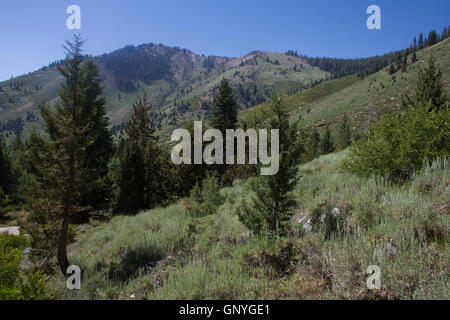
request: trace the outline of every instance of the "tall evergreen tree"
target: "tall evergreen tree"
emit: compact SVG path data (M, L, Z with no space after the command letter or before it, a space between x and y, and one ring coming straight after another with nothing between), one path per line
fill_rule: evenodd
M269 121L269 128L274 129L279 129L279 172L275 175L258 177L251 186L253 196L245 202L238 211L238 215L241 221L251 230L257 234L265 231L270 236L278 236L286 234L289 220L292 216L292 211L296 203L292 191L297 182L297 167L299 156L303 151L303 146L301 141L298 137L298 127L296 123L290 123L288 114L284 109L284 102L280 96L273 96L271 103L271 113Z
M80 89L82 93L80 99L80 106L86 117L90 117L88 132L87 134L91 136L92 142L87 146L86 151L85 166L90 168L89 185L81 192L81 205L95 209L102 209L107 208L111 194L112 183L108 178L108 165L114 153L114 148L112 136L108 128L110 120L106 117L105 98L99 98L103 94L103 90L100 84L99 68L90 58L82 63L80 73ZM66 72L63 67L59 67L62 73Z
M424 40L423 33L420 33L418 43L419 50L423 49L424 47Z
M408 57L409 51L410 50L406 49L403 56L401 69L403 73L407 71Z
M316 128L314 128L310 133L307 139L307 142L305 146L304 161L308 162L316 158L320 153L320 145L321 141L320 140L320 136Z
M133 105L133 114L125 129L128 136L128 139L125 144L126 151L121 159L121 163L118 182L119 190L117 209L127 213L136 213L138 209L150 208L162 203L172 194L174 190L170 185L174 182L174 178L170 179L173 169L168 158L159 144L159 139L155 132L154 126L148 116L151 106L148 101L147 96L145 96ZM129 184L137 183L140 186L133 193L142 192L140 196L129 193ZM143 202L139 201L134 205L128 208L128 204L136 197L142 197ZM134 165L138 166L138 169L129 168ZM143 187L139 184L142 178Z
M347 115L344 115L341 120L340 123L338 133L338 146L341 151L351 145L351 133Z
M11 165L11 162L7 153L6 152L6 148L4 142L0 137L0 187L6 195L13 195L15 187L14 177Z
M29 216L31 225L41 224L58 225L57 258L60 270L67 277L66 270L70 264L67 255L67 248L69 219L80 210L80 196L90 183L89 178L93 175L91 171L96 169L87 167L86 156L86 150L95 140L91 132L92 122L96 109L83 106L89 92L88 88L83 86L82 55L82 46L84 42L79 36L75 36L73 42L67 41L65 48L67 56L64 66L59 69L66 80L60 91L61 102L57 103L53 112L48 105L41 105L40 110L45 126L45 130L49 139L48 141L34 134L31 140L31 146L29 152L29 162L30 168L35 177L35 194L32 203L33 212ZM51 253L55 246L50 243L48 248ZM48 216L44 215L48 209ZM28 229L32 232L36 231Z
M334 142L333 138L329 129L329 127L327 127L324 135L320 141L320 152L323 156L324 155L334 152L335 148L334 147Z
M388 71L389 75L392 75L396 72L395 67L393 63L392 62L389 66Z
M445 40L448 36L448 28L446 27L444 27L441 38L441 40Z
M225 139L227 129L235 129L237 124L237 108L236 104L231 87L226 79L222 79L220 83L218 93L215 95L213 105L212 114L210 122L212 127L219 130ZM215 166L219 174L219 179L224 174L227 168L227 164ZM225 148L222 153L225 155Z
M421 103L424 105L428 104L430 102L433 109L440 109L444 108L447 104L447 98L444 91L443 92L442 74L439 67L436 64L435 58L431 55L428 61L427 66L419 71L418 79L415 90L415 95L412 102L414 106L415 105Z
M145 180L143 155L137 143L133 142L127 144L121 156L119 177L118 182L119 193L115 209L115 213L136 214L141 209L143 209L145 205Z
M235 100L233 96L232 90L227 80L223 78L220 84L218 94L214 98L212 113L211 122L212 127L221 131L225 137L226 129L235 129L237 122L237 108Z
M401 70L402 68L402 54L399 52L397 52L395 56L395 60L396 68L397 70Z
M435 30L431 30L433 31L430 31L427 43L428 46L431 46L437 43L438 42L437 33Z

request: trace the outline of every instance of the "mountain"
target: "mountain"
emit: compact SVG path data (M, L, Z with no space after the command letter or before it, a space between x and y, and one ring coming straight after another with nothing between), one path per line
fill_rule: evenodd
M450 37L443 41L417 52L417 61L412 63L412 54L408 58L408 65L405 72L398 71L390 76L387 67L375 73L366 76L362 78L356 74L337 79L330 80L322 82L311 88L286 96L287 108L294 118L301 115L304 125L319 128L325 128L328 124L333 132L337 126L335 125L341 118L343 114L347 114L351 123L355 135L363 134L367 129L368 125L380 115L386 111L399 108L401 104L403 95L412 93L418 77L419 69L425 66L430 55L433 55L442 73L442 82L448 97L450 97ZM267 102L254 107L241 111L240 116L241 120L250 121L255 116L261 116L263 110L269 110Z
M317 82L330 78L331 74L316 67L311 67L307 60L289 52L286 54L254 51L240 58L234 58L198 55L186 49L165 46L161 44L145 44L137 46L128 46L110 53L100 55L93 58L101 68L102 83L105 89L104 94L107 100L107 111L112 123L118 125L128 120L134 101L146 91L154 107L151 115L160 130L182 125L187 119L204 119L211 111L213 94L222 78L227 78L232 86L236 100L240 109L245 109L266 101L274 90L284 89L294 92L301 90ZM62 78L57 69L58 61L36 71L0 83L0 120L3 124L5 131L21 120L26 131L40 122L39 117L38 104L56 101Z
M222 78L227 78L232 86L240 111L240 119L250 123L268 107L267 102L273 91L286 91L287 108L294 118L301 115L305 125L323 128L328 125L335 131L335 124L344 113L348 114L355 135L363 134L371 121L384 112L400 105L403 95L412 89L417 79L418 70L425 65L429 55L433 54L442 72L444 88L450 95L450 37L441 42L417 52L418 62L412 63L410 54L406 72L398 71L390 76L386 62L394 53L381 57L353 60L320 59L303 57L294 52L278 53L255 51L239 58L198 55L188 50L156 44L145 44L138 46L128 46L112 52L94 57L100 67L107 101L107 111L114 128L121 128L129 118L133 102L146 91L154 107L151 116L163 135L167 136L173 128L182 126L189 120L207 118L211 111L213 96ZM39 113L37 107L40 103L55 102L62 79L55 62L37 71L0 83L0 133L7 135L23 127L26 135L34 127L41 128ZM356 73L339 78L335 77L354 72ZM368 70L369 75L364 75L364 70Z

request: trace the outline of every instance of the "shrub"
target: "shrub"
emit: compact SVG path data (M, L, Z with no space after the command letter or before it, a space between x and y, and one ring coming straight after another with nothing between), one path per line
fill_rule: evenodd
M46 287L44 280L44 276L38 271L28 270L24 270L20 265L23 255L24 249L28 247L29 242L25 237L21 236L10 235L6 233L0 233L0 300L5 299L11 300L34 299L43 299L48 297L50 292Z
M154 265L158 261L165 257L163 249L159 247L154 239L149 238L145 238L134 245L127 248L119 264L112 264L109 274L111 278L117 278L121 280L126 280L136 275L139 269Z
M398 114L388 113L372 125L367 136L363 140L355 142L351 149L352 154L348 160L344 161L344 166L351 172L364 176L376 175L385 176L391 181L400 183L410 178L415 169L421 168L424 161L439 157L445 157L449 155L450 147L449 109L435 110L429 104L409 107L407 111Z
M211 174L207 172L206 176L202 183L201 188L198 182L191 191L191 196L189 201L185 205L188 212L190 216L195 217L202 217L208 215L215 214L218 208L225 202L225 198L220 194L220 186L217 178L215 174Z

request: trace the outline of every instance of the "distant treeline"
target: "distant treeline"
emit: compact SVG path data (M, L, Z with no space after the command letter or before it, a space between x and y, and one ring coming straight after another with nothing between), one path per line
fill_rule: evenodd
M395 61L399 54L400 54L406 50L401 50L394 52L388 53L382 56L378 56L366 58L352 59L340 59L336 58L299 56L296 51L290 50L286 54L298 56L305 59L313 66L329 72L333 74L335 78L339 78L353 74L359 74L362 76L377 72ZM441 35L438 34L436 30L430 31L426 39L422 32L417 39L415 36L413 42L409 48L405 48L411 53L417 49L419 50L433 45L449 37L449 28L445 27Z
M16 136L20 136L23 130L23 126L25 122L32 122L37 120L37 119L34 113L28 111L26 115L26 119L24 121L21 117L13 118L15 119L10 119L6 122L4 123L0 122L0 133L5 132L13 132Z

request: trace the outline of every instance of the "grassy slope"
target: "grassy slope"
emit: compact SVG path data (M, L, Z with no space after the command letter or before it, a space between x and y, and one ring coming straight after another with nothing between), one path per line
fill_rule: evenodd
M430 54L432 53L440 67L443 77L444 90L450 95L450 38L446 40L422 51L418 52L418 62L408 66L406 74L399 71L393 75L388 75L387 68L358 81L355 76L324 82L318 86L287 97L288 109L294 116L301 115L305 123L309 126L319 126L330 125L333 131L335 123L340 120L344 112L348 115L357 134L363 132L371 121L387 110L400 106L402 95L412 90L417 80L419 68L423 68ZM241 117L246 120L254 110L267 109L267 105L263 104L242 112Z
M364 179L340 171L340 162L348 155L346 151L321 157L302 166L299 173L301 179L295 192L299 205L295 217L327 212L339 207L343 234L326 239L324 231L303 233L301 224L294 223L295 230L287 240L275 241L253 237L237 218L235 212L245 193L246 183L238 182L231 188L222 189L228 199L216 215L195 219L188 217L181 202L166 208L143 212L135 217L115 217L109 223L82 226L78 241L70 247L71 263L78 264L85 272L81 291L67 291L62 278L54 278L51 283L59 298L184 299L316 299L339 298L386 298L390 299L433 298L448 299L449 248L448 244L450 176L449 163L438 162L428 166L414 176L411 183L402 187L390 186L384 180ZM371 265L379 265L382 271L382 291L367 291L365 269Z

